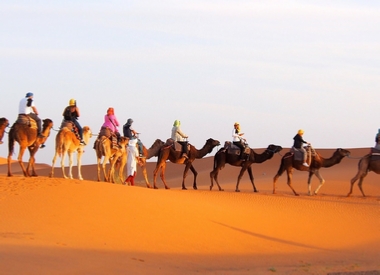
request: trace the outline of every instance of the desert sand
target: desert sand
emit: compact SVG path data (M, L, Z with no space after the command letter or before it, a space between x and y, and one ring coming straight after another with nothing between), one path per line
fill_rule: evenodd
M55 168L55 178L48 178L51 167L46 164L37 164L38 177L24 178L17 162L12 163L14 177L7 177L6 159L0 159L0 274L380 274L380 177L372 172L366 177L363 186L367 197L362 197L356 183L351 197L346 197L349 190L351 178L356 174L358 158L368 153L368 148L350 149L352 155L335 166L320 169L326 182L317 196L307 196L307 172L294 171L293 184L300 196L294 196L286 181L286 173L280 177L277 184L277 194L272 194L272 180L279 167L281 157L278 153L270 160L261 164L252 164L258 193L254 193L247 174L243 176L240 186L241 193L234 192L239 168L227 165L219 174L220 183L225 191L209 190L210 183L209 174L213 165L213 156L194 161L194 166L198 172L198 190L192 190L193 176L190 172L186 179L187 190L180 190L184 166L168 163L166 177L171 190L165 190L158 177L158 190L146 188L139 169L135 187L96 181L96 165L83 166L82 173L85 180L63 179L60 168ZM317 149L320 154L327 158L333 154L333 149ZM155 163L148 163L148 172L151 183ZM314 191L319 181L315 177L312 182ZM259 153L265 149L254 149Z

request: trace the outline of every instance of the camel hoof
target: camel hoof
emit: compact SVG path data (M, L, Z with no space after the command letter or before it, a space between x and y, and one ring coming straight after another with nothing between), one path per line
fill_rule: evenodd
M299 196L299 194L295 194L295 196Z
M240 192L240 190L236 189L235 192Z
M224 189L219 189L219 191L224 191Z
M154 186L154 189L158 189L158 187Z
M187 188L186 187L182 187L182 190L187 190Z
M258 191L256 190L253 191L256 193L258 193Z
M197 190L197 186L193 186L193 189L196 190Z
M169 187L165 187L165 189L169 190L170 188Z

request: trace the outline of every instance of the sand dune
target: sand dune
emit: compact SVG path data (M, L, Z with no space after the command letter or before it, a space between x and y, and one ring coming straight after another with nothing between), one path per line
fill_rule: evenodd
M277 155L265 163L253 165L256 186L260 193L254 193L248 175L244 175L240 185L241 193L234 192L239 168L227 165L219 174L220 182L225 191L209 190L210 182L209 176L213 163L212 157L194 161L194 165L198 172L198 190L192 190L193 177L190 172L186 180L187 191L180 190L184 166L168 163L166 177L171 190L165 190L159 178L157 190L146 188L140 172L137 179L138 186L133 187L96 181L96 165L83 165L82 174L86 180L64 180L60 168L55 168L55 178L48 178L51 167L45 164L37 164L39 177L24 179L18 163L11 164L15 177L6 177L7 167L3 159L0 166L0 274L215 274L325 274L329 273L380 270L380 191L379 176L371 172L365 179L364 187L367 197L363 198L356 185L352 197L346 197L349 190L350 180L356 173L358 158L368 152L368 148L351 150L351 158L344 158L340 164L320 170L326 181L318 196L307 196L307 172L294 171L294 188L301 194L297 198L286 184L286 175L281 176L277 185L277 195L272 194L272 180L279 166L281 156ZM321 156L330 157L334 150L320 149ZM151 182L154 163L148 163L148 171ZM318 186L316 177L313 181L313 190Z

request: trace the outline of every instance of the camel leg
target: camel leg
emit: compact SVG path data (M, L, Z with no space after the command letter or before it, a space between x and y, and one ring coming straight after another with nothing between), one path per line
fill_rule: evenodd
M79 180L83 180L83 178L81 172L81 160L83 152L84 151L80 150L77 153L77 162L78 176Z
M364 198L365 197L367 196L364 194L364 192L362 186L364 178L365 177L361 177L359 180L358 185L361 192Z
M238 189L240 181L243 175L247 168L248 167L245 167L243 166L238 176L237 183L236 187L235 192L240 192L239 187Z
M105 182L109 182L108 172L107 174L106 170L106 166L109 161L109 157L107 156L105 156L102 164L102 167L104 179Z
M32 152L31 153L31 154L28 166L30 165L32 172L31 176L36 177L38 176L35 170L35 153L36 151Z
M73 179L72 171L73 163L73 152L69 151L68 150L69 165L69 178L72 179Z
M297 194L296 192L292 186L292 177L293 169L288 169L287 172L287 183L288 185L292 190L294 194L294 195L299 196L298 192Z
M214 179L219 189L219 191L224 191L219 184L218 180L218 176L219 172L221 169L220 167L216 167L211 173L210 171L210 181L211 179L210 191L212 190L213 186L213 179Z
M144 177L147 188L152 188L149 182L147 173L146 169L146 165L145 162L142 168L143 177Z
M283 163L283 161L282 159L280 167L276 175L274 176L273 181L273 194L276 194L276 183L278 179L283 173L285 171Z
M161 169L161 171L160 176L163 183L165 187L165 189L170 189L167 185L165 179L165 173L166 167L166 163L163 163Z
M58 152L57 151L54 155L52 162L52 167L51 171L49 175L50 178L54 177L54 168L57 156L58 156Z
M314 171L309 170L308 183L308 195L311 196L311 181L313 174L314 176Z
M8 177L9 177L13 176L11 170L11 164L12 158L11 154L9 154L7 159L8 169Z
M153 187L154 189L158 189L158 187L156 185L156 180L158 171L160 168L160 164L157 164L156 167L153 172Z
M64 164L67 151L64 150L62 153L61 162L61 167L62 173L64 178L66 179L69 177L67 177L65 172L65 168Z
M28 147L29 155L30 155L28 163L26 170L29 176L31 176L36 177L37 175L34 168L35 159L34 156L36 152L38 147L34 147L33 149L30 149L30 147ZM32 173L30 174L29 170L30 171L31 169Z
M254 183L254 179L251 166L248 167L248 172L253 188L254 192L258 192L256 188Z
M190 167L187 166L189 165L186 165L183 176L182 187L183 190L187 190L187 188L185 186L185 179L187 175L189 169L191 170L194 176L193 189L196 190L197 190L197 188L196 179L198 174L196 170L195 169L191 163Z
M18 156L18 161L20 165L22 170L25 177L29 177L29 174L27 170L26 170L22 161L22 157L24 153L26 148L24 147L20 147L20 150Z
M359 170L357 174L356 174L354 178L351 179L351 183L350 190L347 196L348 197L352 194L353 190L354 183L359 179L359 183L361 179L362 182L364 178L367 174L367 172L362 172Z
M316 172L315 170L315 175L316 175L320 182L319 186L318 186L314 192L314 193L316 196L322 186L323 184L324 186L325 181L319 171L318 169Z
M97 178L99 183L100 181L100 173L101 167L100 169L101 162L101 158L97 158Z

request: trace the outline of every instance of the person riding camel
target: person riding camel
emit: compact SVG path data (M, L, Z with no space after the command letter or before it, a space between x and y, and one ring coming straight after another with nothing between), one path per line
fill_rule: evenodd
M306 163L307 157L306 151L303 147L303 143L304 144L310 145L310 143L304 140L303 139L304 130L300 129L297 133L293 138L294 142L293 147L302 152L304 157L304 160L303 165L307 167L309 167L310 166Z
M20 100L19 105L19 112L18 110L19 115L25 115L35 120L37 125L37 129L38 137L44 137L42 134L42 125L41 120L38 116L38 112L33 100L34 94L31 92L27 92L26 96ZM44 148L46 146L43 144L41 144L40 148Z
M109 107L105 116L104 117L104 122L101 127L100 132L100 133L104 130L108 129L110 133L110 138L114 146L118 146L118 143L120 139L120 134L118 129L119 125L119 123L117 117L115 116L114 109L113 107ZM96 149L96 145L101 135L102 134L99 134L97 139L95 140L93 149Z
M81 126L78 121L78 119L80 116L80 111L78 107L77 108L76 100L74 99L70 99L69 102L69 106L67 106L64 110L62 115L63 115L65 121L71 121L76 127L78 131L80 138L80 144L82 145L86 145L83 139L83 130Z
M234 123L234 128L232 132L233 144L239 147L240 149L240 159L243 160L244 160L244 154L245 146L244 142L245 140L242 136L245 134L241 132L240 126L241 125L237 122Z
M171 137L174 141L176 141L181 144L182 148L182 157L188 158L188 141L186 140L184 140L188 138L188 136L182 132L180 126L180 122L179 120L175 120L173 124L172 130Z
M143 152L143 145L141 141L138 137L138 135L139 133L132 128L132 123L134 122L132 118L129 118L123 127L123 133L124 137L128 137L130 140L133 139L137 139L137 143L139 148L139 157L142 158L144 157Z
M107 113L104 117L104 122L102 126L104 128L109 128L112 133L116 135L118 140L120 139L120 134L118 129L119 125L119 123L117 117L115 116L114 109L113 107L109 107L107 111Z
M374 148L378 150L380 150L380 129L378 129L378 132L375 137L375 141L376 143Z

